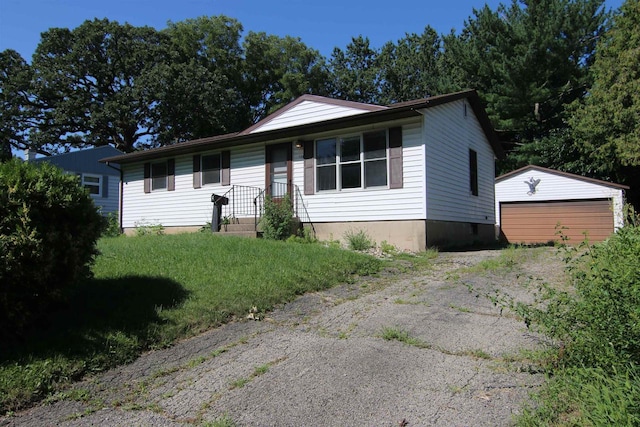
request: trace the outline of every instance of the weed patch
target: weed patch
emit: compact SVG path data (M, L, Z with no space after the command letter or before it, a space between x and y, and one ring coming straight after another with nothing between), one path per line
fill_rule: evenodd
M559 290L547 285L541 285L536 301L532 304L510 302L510 308L520 314L527 325L551 338L558 345L544 366L551 376L543 390L536 396L537 404L535 409L528 408L518 420L520 426L561 424L566 425L640 425L640 256L640 225L636 222L619 230L606 241L592 246L585 244L579 248L564 248L574 291Z
M369 236L365 231L361 230L356 231L354 230L349 230L344 233L344 237L347 243L348 248L355 251L365 251L375 246L375 243Z

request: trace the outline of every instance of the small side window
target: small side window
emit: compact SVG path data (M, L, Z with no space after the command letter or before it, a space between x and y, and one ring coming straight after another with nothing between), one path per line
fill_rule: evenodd
M82 174L81 181L82 179L82 186L88 190L90 194L100 196L101 194L102 183L101 180L102 177L98 175Z
M477 152L471 149L469 151L469 161L470 183L470 190L472 195L478 196L479 192L478 191L478 171Z

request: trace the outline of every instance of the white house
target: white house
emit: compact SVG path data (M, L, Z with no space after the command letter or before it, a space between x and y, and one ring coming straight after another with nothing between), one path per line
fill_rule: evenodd
M162 224L167 232L196 230L212 219L211 194L228 197L222 216L236 218L259 216L264 193L277 197L290 192L297 215L306 226L312 225L319 239L341 239L346 230L364 230L379 243L384 240L401 248L420 250L433 245L458 245L495 239L494 164L496 156L502 156L502 150L475 91L465 91L386 106L372 105L304 95L242 132L206 138L104 159L107 164L120 164L122 169L122 226L127 233L140 224Z
M543 243L560 240L560 235L556 233L561 230L563 235L569 238L569 243L581 243L587 234L589 241L602 241L611 235L614 230L623 226L623 210L625 186L531 165L503 175L496 179L496 213L497 223L504 239L513 243Z
M119 207L120 181L120 172L117 166L109 166L99 162L103 157L122 155L122 152L110 146L102 146L94 148L75 151L48 157L32 158L27 152L27 161L36 163L45 162L52 164L70 173L78 175L81 185L87 189L95 204L103 215L111 213L118 213Z

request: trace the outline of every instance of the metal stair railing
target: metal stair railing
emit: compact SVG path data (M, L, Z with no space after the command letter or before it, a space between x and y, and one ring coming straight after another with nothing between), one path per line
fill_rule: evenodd
M262 188L240 185L233 185L222 197L228 199L228 203L222 206L222 215L220 219L227 218L236 219L242 217L257 217L257 208L255 201L258 195L264 192Z
M264 190L257 196L255 201L257 218L256 221L256 225L264 213L265 196L269 195L271 197L277 199L284 197L287 194L289 194L293 212L293 216L297 218L302 223L309 224L312 232L312 237L316 237L316 231L305 205L304 200L298 186L290 183L274 183Z

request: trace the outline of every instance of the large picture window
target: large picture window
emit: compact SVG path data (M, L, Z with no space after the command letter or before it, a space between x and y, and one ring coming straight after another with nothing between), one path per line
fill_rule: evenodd
M387 150L388 146L386 129L357 135L316 140L316 164L317 190L320 191L387 186Z
M151 191L167 189L167 181L168 173L167 162L159 162L151 164Z
M213 155L204 155L201 157L202 161L202 166L201 170L202 176L202 185L211 184L219 184L221 181L221 154L215 154Z

